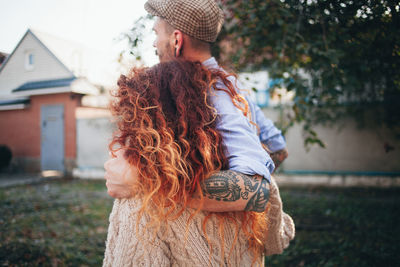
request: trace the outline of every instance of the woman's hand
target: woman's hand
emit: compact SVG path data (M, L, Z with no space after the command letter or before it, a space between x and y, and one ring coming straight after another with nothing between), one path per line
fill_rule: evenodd
M108 191L109 195L114 198L129 198L135 196L134 188L134 184L136 183L138 176L137 168L134 166L129 164L127 160L124 157L125 150L121 149L116 152L114 157L105 162L104 166L105 170L105 174L106 184Z

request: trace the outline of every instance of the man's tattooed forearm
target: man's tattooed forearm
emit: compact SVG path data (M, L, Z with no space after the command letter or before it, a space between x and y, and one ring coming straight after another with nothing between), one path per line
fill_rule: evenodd
M221 171L211 176L202 183L201 188L202 186L203 195L211 199L226 201L235 201L241 198L241 189L239 185L238 186L240 175L232 171Z
M204 196L213 199L220 201L236 201L241 199L246 200L250 199L246 206L246 210L251 211L262 211L265 209L268 199L269 194L268 187L268 181L259 176L251 176L228 170L226 171L221 171L211 176L203 182L201 186ZM244 191L240 185L241 181L244 185Z
M266 208L267 203L269 198L269 187L268 182L266 179L260 178L261 179L260 184L257 191L250 199L245 208L245 210L250 211L263 212Z
M242 198L246 200L248 199L249 192L250 193L252 193L256 191L260 183L259 182L257 178L256 180L256 176L252 177L247 175L241 174L244 182L245 188L244 192L241 193Z

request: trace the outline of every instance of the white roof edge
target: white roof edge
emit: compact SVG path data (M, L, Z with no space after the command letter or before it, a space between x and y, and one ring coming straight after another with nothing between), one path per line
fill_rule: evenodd
M67 87L60 87L52 88L40 89L28 90L16 92L12 93L19 96L44 95L47 94L52 94L63 93L72 92L70 86L65 86Z
M17 110L24 109L29 105L25 104L16 104L14 105L6 105L0 106L0 111L13 110Z

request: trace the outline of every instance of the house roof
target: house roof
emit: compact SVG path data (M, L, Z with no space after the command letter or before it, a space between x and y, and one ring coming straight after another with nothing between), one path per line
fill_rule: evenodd
M46 51L58 61L60 65L75 77L86 77L90 82L94 84L110 86L113 82L110 84L114 77L110 76L108 68L110 64L106 65L105 62L106 54L93 48L89 48L82 44L73 41L67 40L33 29L28 29L12 52L4 61L0 66L0 74L6 65L7 65L8 61L13 55L27 35L31 34Z
M76 42L60 38L50 34L39 31L36 29L29 29L34 36L53 54L54 54L56 58L72 72L78 76L86 76L82 73L78 69L87 68L87 61L85 55L89 52L87 48L83 45ZM77 61L79 62L79 66L76 65ZM73 57L75 57L75 63L73 58Z
M52 88L70 86L72 82L76 79L76 77L72 77L70 78L56 79L50 80L46 80L30 82L25 83L19 87L13 90L13 92L18 92L32 90L50 88Z
M73 93L87 95L98 95L98 88L91 83L85 78L68 77L70 78L64 78L48 80L31 81L25 83L12 91L15 95L21 97L25 96L38 95L52 94L59 93Z
M0 111L15 110L23 109L27 107L25 106L28 106L30 102L30 99L28 98L14 98L12 99L0 99Z
M30 29L31 33L53 54L67 68L77 77L86 77L91 83L101 85L106 85L110 83L111 77L109 73L110 64L104 63L109 61L108 56L109 58L108 52L100 51L95 48L90 48L78 42L69 40L40 31L36 29Z
M58 57L41 41L35 33L33 33L31 29L28 29L24 35L20 40L17 45L14 49L10 55L8 55L8 56L0 67L0 73L1 73L3 69L4 69L10 58L12 58L12 57L27 35L30 34L34 37L43 48L48 51L50 55L54 57L54 59L58 61L63 68L64 68L73 75L74 75L71 69L64 64L65 63L61 61L59 57Z
M7 99L1 100L0 98L0 106L8 105L25 104L29 103L30 99L28 98L25 98L21 99Z

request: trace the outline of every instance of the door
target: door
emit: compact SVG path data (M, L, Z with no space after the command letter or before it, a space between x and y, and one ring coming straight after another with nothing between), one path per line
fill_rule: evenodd
M64 105L42 105L41 108L41 170L55 170L59 171L64 172L65 168L64 167Z

